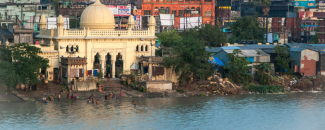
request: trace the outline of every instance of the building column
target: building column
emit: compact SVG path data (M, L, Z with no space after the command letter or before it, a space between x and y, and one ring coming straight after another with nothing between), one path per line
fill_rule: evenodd
M70 84L71 75L70 77L71 71L71 65L68 65L67 67L67 71L68 75L67 76L67 80L68 88L71 89L71 82Z
M111 63L112 67L111 65L112 71L112 78L115 78L115 61L117 60L111 60Z
M90 65L91 63L91 68L88 69L92 71L92 76L94 76L94 71L93 73L94 68L93 64L94 66L94 59L92 59Z
M87 65L84 65L83 67L84 71L83 75L84 73L83 77L84 75L84 79L82 80L86 81L87 79L87 74L86 76L87 70Z
M105 60L101 60L100 63L101 61L101 72L103 73L103 77L101 78L104 78L105 72L105 62L104 64Z

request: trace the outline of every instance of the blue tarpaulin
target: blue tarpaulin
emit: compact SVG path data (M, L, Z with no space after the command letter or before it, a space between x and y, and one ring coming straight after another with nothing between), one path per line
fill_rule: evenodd
M223 66L224 65L222 61L217 57L211 57L208 62L216 65L220 65Z
M254 63L254 57L246 57L246 60L252 63L253 61Z
M98 70L96 69L94 69L94 76L97 76Z

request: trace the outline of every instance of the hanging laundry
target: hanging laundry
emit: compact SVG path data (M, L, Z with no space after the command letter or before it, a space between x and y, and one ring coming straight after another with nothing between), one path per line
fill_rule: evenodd
M79 69L75 69L74 71L75 75L75 77L79 77Z
M98 73L98 69L94 69L94 76L96 77Z
M88 75L92 76L90 75L92 75L92 70L88 70Z

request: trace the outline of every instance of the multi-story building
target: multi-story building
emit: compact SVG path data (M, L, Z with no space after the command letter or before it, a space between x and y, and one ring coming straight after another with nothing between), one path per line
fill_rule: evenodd
M174 28L180 28L181 20L179 19L186 17L202 17L202 24L210 24L214 25L215 23L215 0L143 0L142 5L142 15L152 15L157 16L160 14L174 14ZM194 14L190 12L195 12L193 11L197 12Z
M0 3L0 25L6 27L8 27L9 22L10 23L17 23L21 26L25 25L28 20L32 17L42 15L40 14L45 14L46 16L51 17L55 16L55 11L53 6L52 5L51 0L1 0Z

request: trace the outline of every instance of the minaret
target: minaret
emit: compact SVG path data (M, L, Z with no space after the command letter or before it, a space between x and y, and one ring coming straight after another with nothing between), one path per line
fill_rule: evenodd
M64 21L62 15L60 14L57 19L57 24L58 36L62 36L63 35L63 31Z
M128 29L132 29L131 30L133 29L135 24L133 15L130 15L128 19Z
M152 16L150 16L149 22L148 27L149 25L149 31L150 35L153 35L154 37L155 33L155 30L156 22L154 17Z
M47 20L44 14L42 14L41 17L39 25L40 25L40 30L47 29Z

